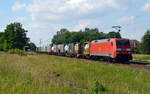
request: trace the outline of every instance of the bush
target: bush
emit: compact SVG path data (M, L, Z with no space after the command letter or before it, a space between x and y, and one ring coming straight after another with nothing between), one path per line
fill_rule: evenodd
M99 82L96 78L93 83L92 90L97 94L100 92L104 92L105 90L104 86L101 84Z
M8 52L10 54L17 54L21 56L27 56L27 53L22 50L18 49L9 49Z
M135 54L140 54L140 49L135 47L132 47L132 53Z

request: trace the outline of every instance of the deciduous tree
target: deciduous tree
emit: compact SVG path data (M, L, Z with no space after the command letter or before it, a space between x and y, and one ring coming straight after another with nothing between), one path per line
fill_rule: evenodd
M141 44L140 45L140 49L141 53L146 54L150 54L150 30L147 30L147 31L143 37L142 38Z
M13 49L18 48L19 49L23 49L24 46L27 45L28 41L29 43L29 37L28 39L26 35L27 31L28 30L25 30L22 26L22 24L18 23L12 23L8 25L7 26L4 33L1 38L1 43L3 43L3 50L7 51L9 49Z

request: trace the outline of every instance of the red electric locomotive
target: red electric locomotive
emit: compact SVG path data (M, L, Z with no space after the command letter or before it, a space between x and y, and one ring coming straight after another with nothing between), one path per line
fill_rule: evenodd
M101 57L105 58L105 57L110 60L113 61L111 60L116 61L127 61L132 60L132 52L130 44L130 40L128 39L113 38L111 39L105 39L99 40L95 40L91 42L90 52L90 56L93 57Z

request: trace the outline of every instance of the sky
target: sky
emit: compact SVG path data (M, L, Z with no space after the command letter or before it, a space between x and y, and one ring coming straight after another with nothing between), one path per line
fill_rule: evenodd
M121 32L122 37L125 38L136 39L140 41L146 30L150 29L150 0L2 0L0 4L0 31L2 32L8 24L15 22L20 22L26 30L28 30L27 36L30 37L31 41L35 43L37 45L39 45L39 41L42 40L42 45L48 45L51 41L52 38L56 33L58 31L62 28L66 28L70 31L73 31L84 30L85 27L94 28L98 28L100 32L108 33L109 32L113 30L115 30L111 27L115 25L119 25L122 27Z

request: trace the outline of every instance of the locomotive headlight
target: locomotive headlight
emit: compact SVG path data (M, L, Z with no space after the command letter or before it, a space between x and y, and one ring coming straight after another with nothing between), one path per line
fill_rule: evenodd
M122 49L121 48L117 48L117 51L121 51Z
M126 51L131 51L131 48L127 48Z

